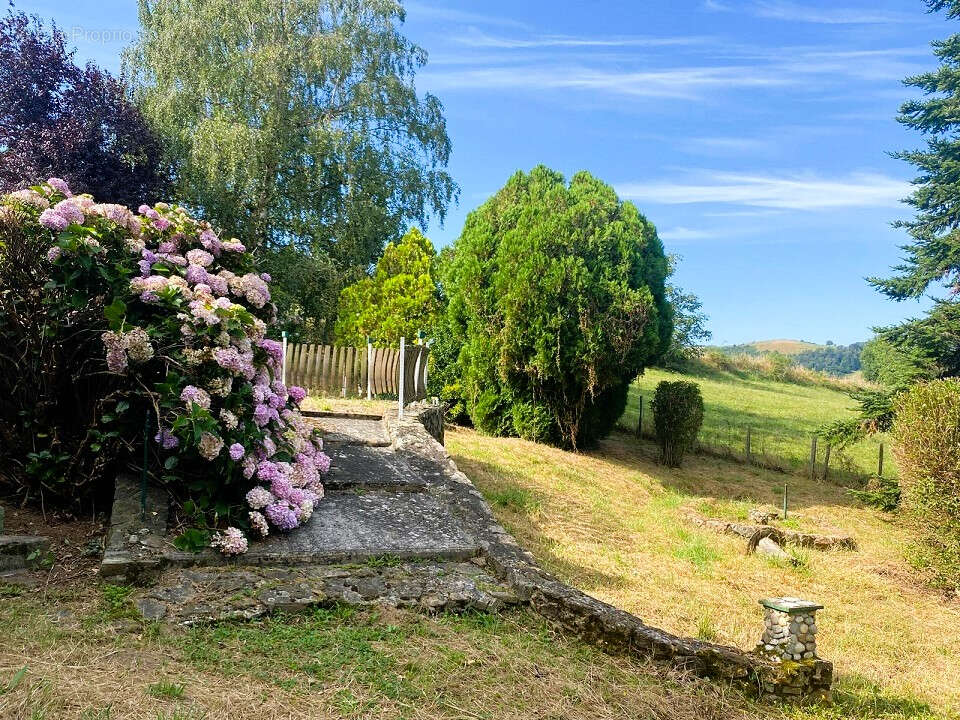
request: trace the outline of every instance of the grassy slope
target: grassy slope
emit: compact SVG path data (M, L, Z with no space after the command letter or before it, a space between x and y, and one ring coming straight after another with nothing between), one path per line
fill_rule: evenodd
M699 384L704 399L705 414L701 440L710 445L728 445L742 453L748 424L752 429L752 446L754 451L791 459L798 469L809 464L811 435L824 423L853 416L854 401L846 394L828 388L777 382L771 380L742 377L733 373L717 372L700 376L689 376L657 369L648 369L631 388L627 411L620 423L626 428L635 429L640 395L644 400L644 426L652 429L652 416L648 404L659 381L691 380ZM877 472L878 444L886 438L878 436L863 441L847 450L851 469L867 474ZM885 460L885 474L895 474L895 467L888 451ZM834 452L831 459L831 468L843 467L844 460ZM819 458L822 463L824 449L821 443Z
M757 599L776 594L804 596L827 606L820 616L821 655L835 661L839 677L837 717L928 717L926 702L939 714L960 706L960 602L947 600L926 589L901 555L910 537L886 515L856 505L840 487L791 477L796 526L854 534L862 548L858 552L802 553L802 567L781 566L744 553L744 540L699 529L683 518L687 510L739 519L756 503L776 504L785 475L708 457L688 457L682 470L665 469L654 462L652 444L639 445L631 436L617 434L591 453L575 454L515 439L487 438L465 429L447 433L448 450L492 503L499 519L546 567L564 579L667 630L749 648L757 641L761 625Z

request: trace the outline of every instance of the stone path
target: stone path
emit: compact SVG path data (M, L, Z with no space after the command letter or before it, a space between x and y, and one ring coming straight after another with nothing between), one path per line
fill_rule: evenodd
M136 604L145 617L182 623L255 616L276 610L287 610L334 602L357 604L381 603L397 607L417 607L428 610L472 608L490 610L518 600L513 593L484 569L480 542L445 496L430 485L429 478L440 475L412 465L408 458L388 447L392 442L383 422L374 416L317 415L312 418L323 430L332 465L325 483L326 494L305 526L288 534L277 534L251 544L249 552L229 562L211 549L198 553L177 552L164 528L157 521L164 513L151 510L142 521L137 490L128 481L119 481L111 532L101 571L106 576L126 580L141 579L155 584L137 595ZM150 505L163 505L163 499L154 493Z

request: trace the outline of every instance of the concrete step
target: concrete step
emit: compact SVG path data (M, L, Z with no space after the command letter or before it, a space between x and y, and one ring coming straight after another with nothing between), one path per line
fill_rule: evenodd
M48 537L16 535L0 535L0 571L18 570L42 564L49 549L50 541Z
M374 447L359 445L329 445L327 451L332 460L330 471L323 479L323 484L328 491L355 489L371 490L380 489L391 489L397 491L421 491L427 487L426 480L412 468L406 460L388 448Z
M353 416L343 415L331 416L314 414L305 417L323 433L325 445L359 445L375 447L390 447L391 441L381 420L372 416L362 415Z
M230 562L242 565L290 565L362 562L385 556L407 559L465 560L479 555L480 545L443 504L429 494L409 492L400 493L376 490L362 493L332 493L318 503L310 522L288 534L276 533L264 540L251 543L249 551ZM171 553L167 555L169 563L175 565L207 564L220 560L220 555L213 550L199 554L187 553Z

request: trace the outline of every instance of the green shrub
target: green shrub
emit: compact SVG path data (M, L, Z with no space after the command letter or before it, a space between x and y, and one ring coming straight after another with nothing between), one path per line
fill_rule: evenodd
M655 229L630 202L621 202L612 188L585 172L577 173L568 184L561 175L541 166L528 173L517 173L495 196L469 215L442 282L449 300L446 329L456 350L459 386L472 422L480 431L497 435L514 435L570 447L584 446L610 431L625 407L628 384L643 368L661 356L671 341L673 313L664 291L668 264Z
M790 375L790 371L794 366L794 360L789 356L779 352L771 352L768 357L770 364L770 374L773 379L780 382L784 382L788 381Z
M865 488L861 490L851 489L850 494L864 504L891 513L899 507L901 496L901 488L897 479L874 476L868 482Z
M651 402L651 406L654 416L655 431L660 450L660 462L673 467L680 467L685 452L693 447L703 420L704 407L699 387L696 383L686 381L663 381L658 384Z
M901 505L913 520L921 539L912 556L916 563L929 570L935 585L948 589L960 589L960 378L919 383L895 399L895 419L893 429L894 451L899 466L902 491Z

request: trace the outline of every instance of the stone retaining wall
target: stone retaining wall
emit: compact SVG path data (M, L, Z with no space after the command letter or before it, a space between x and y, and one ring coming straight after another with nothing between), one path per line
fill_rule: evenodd
M703 676L726 680L750 693L799 701L829 700L832 681L832 663L818 658L786 663L735 648L677 636L647 625L639 618L567 585L540 568L531 554L520 547L509 533L497 522L485 500L420 420L424 408L411 406L400 420L396 411L386 413L383 421L395 449L430 479L431 491L446 496L445 500L458 510L464 522L480 541L484 560L501 581L538 613L580 636L609 650L646 656Z

